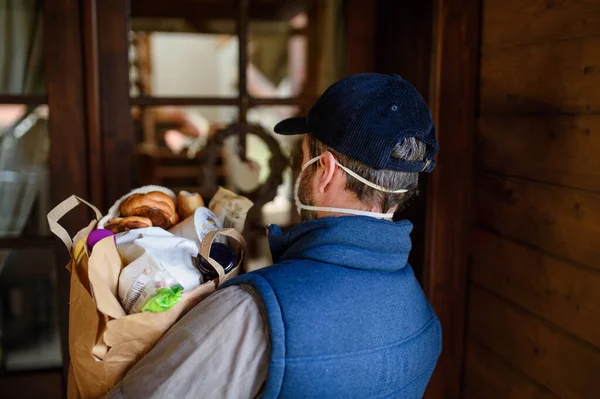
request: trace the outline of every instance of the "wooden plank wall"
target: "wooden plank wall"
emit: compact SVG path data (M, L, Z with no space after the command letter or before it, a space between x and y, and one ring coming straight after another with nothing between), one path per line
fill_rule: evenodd
M482 0L479 105L475 146L474 221L471 233L466 348L463 392L465 398L600 398L600 0Z

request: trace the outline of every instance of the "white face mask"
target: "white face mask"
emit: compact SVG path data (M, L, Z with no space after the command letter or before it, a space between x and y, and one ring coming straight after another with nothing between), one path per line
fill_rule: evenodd
M342 208L310 206L302 203L299 198L299 187L302 174L306 168L321 158L321 156L318 156L305 163L302 167L301 171L296 180L294 192L295 202L298 212L300 214L302 209L309 211L315 211L350 214L385 219L393 219L393 213L381 213ZM404 193L408 191L407 189L389 190L383 187L373 183L365 179L351 170L343 166L336 160L336 165L343 169L348 174L365 184L377 190L388 193Z

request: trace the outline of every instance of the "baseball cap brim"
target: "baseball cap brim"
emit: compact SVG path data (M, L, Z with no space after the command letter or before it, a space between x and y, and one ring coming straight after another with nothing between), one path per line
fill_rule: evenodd
M310 131L308 126L308 122L306 117L294 117L282 121L275 125L274 130L277 133L283 135L293 135L309 133Z

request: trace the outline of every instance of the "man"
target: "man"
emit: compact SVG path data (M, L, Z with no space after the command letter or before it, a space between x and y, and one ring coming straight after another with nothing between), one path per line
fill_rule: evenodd
M303 143L304 163L296 187L296 203L304 221L285 234L276 226L270 226L268 232L274 265L233 279L193 309L165 335L155 348L130 371L109 397L142 398L277 398L421 398L442 350L440 324L407 262L411 244L409 236L412 226L408 221L392 221L393 214L417 191L418 172L430 172L434 166L433 158L438 149L432 117L424 100L410 84L398 76L374 74L360 74L351 76L331 86L312 107L307 118L293 118L279 123L274 130L281 134L306 134Z

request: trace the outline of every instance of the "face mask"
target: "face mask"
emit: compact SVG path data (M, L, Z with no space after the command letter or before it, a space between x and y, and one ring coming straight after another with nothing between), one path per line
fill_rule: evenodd
M321 156L318 156L305 163L302 167L301 171L296 180L294 192L295 202L298 213L300 213L302 209L309 211L317 211L348 214L386 219L393 219L393 213L381 213L342 208L310 206L302 203L299 198L299 187L302 174L306 168L321 158ZM377 190L388 193L404 193L408 191L407 189L389 190L383 187L373 183L365 179L351 170L343 166L336 159L336 165L338 166L348 174L365 184Z

